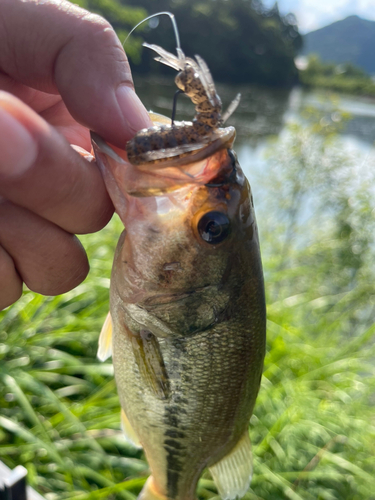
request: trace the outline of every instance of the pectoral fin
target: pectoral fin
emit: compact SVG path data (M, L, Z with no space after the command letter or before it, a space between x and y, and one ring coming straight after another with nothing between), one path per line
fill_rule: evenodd
M142 448L142 446L126 415L123 409L121 409L121 420L122 430L124 434L126 441L133 446L137 448Z
M224 500L239 498L243 497L247 491L250 485L252 474L252 462L251 441L247 430L232 451L221 460L209 468L217 488L220 496Z
M149 389L160 398L165 399L169 396L170 389L169 386L169 381L158 340L151 332L142 329L139 334L132 336L132 346L136 361L142 378Z
M101 331L99 338L99 344L98 349L97 356L100 361L104 361L108 359L108 358L112 356L112 321L110 311L106 318Z

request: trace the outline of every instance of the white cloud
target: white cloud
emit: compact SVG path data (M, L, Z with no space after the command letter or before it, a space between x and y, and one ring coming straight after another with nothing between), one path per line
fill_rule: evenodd
M299 28L301 33L305 33L317 29L354 14L366 19L375 20L375 4L374 0L279 0L278 3L280 11L283 15L291 12L295 14L297 19ZM270 6L274 5L274 0L264 0L265 5Z

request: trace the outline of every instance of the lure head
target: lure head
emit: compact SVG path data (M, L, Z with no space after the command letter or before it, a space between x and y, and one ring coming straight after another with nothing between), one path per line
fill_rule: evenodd
M188 92L190 89L191 85L195 83L197 77L197 73L195 69L192 65L186 64L184 69L177 74L175 78L175 82L178 88L183 92Z
M177 56L168 52L156 45L142 44L156 52L159 56L156 60L173 68L178 71L175 81L178 88L188 96L195 105L196 113L192 123L184 122L180 123L164 124L159 127L142 130L126 145L128 160L135 165L158 163L178 165L179 159L189 155L191 163L206 158L219 149L231 147L235 136L235 131L233 127L221 128L223 124L238 105L240 95L232 102L224 116L221 115L221 100L215 89L215 85L208 67L204 60L196 54L195 59L185 57L182 51L177 48Z

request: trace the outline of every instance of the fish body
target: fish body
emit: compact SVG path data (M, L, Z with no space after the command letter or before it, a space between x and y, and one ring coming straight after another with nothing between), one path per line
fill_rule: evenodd
M141 493L141 499L194 500L198 480L203 470L209 467L223 499L244 495L251 479L251 451L248 426L260 384L265 348L265 307L263 278L258 235L250 186L230 148L235 136L231 129L216 130L215 125L197 146L178 155L178 146L161 148L141 162L131 161L125 152L108 146L97 135L93 138L94 150L116 208L126 228L120 238L115 255L111 279L110 300L111 321L107 321L101 336L102 359L112 352L115 376L123 414L123 425L130 440L143 446L152 474ZM157 134L162 125L157 125L148 134ZM177 125L179 135L185 125ZM217 140L213 151L208 148Z

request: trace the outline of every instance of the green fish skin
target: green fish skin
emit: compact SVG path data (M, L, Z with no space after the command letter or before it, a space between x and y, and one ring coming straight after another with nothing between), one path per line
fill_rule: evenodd
M110 305L113 328L112 350L115 376L121 404L131 431L143 446L152 474L140 496L141 500L195 500L197 483L203 470L209 466L217 483L226 483L219 490L224 499L244 495L250 481L251 464L244 467L242 486L233 486L243 462L251 462L248 426L260 385L265 349L266 317L263 278L258 235L250 186L231 150L223 149L200 162L179 167L141 172L124 160L124 166L95 147L96 156L104 174L107 186L126 229L121 236L116 251L111 278Z

